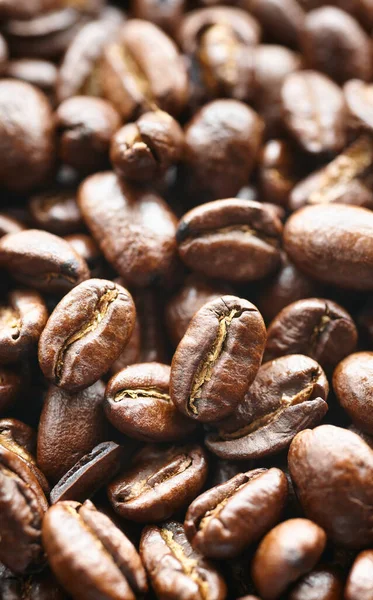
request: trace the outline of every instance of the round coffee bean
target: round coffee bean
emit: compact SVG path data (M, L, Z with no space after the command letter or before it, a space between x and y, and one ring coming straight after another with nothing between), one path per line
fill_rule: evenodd
M359 554L356 559L349 574L347 582L344 596L346 600L368 600L372 597L373 583L373 550L367 550Z
M318 567L307 574L298 581L293 588L288 597L288 600L343 600L343 580L335 570L323 567Z

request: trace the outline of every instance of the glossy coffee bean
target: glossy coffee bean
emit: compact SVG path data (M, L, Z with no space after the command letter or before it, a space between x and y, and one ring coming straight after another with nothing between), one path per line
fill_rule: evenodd
M135 322L135 307L131 296L125 288L110 281L99 279L91 279L75 288L61 300L50 317L40 339L39 346L39 364L46 378L66 391L77 392L91 385L107 372L114 360L118 358L130 337Z
M65 293L72 288L89 277L89 271L86 263L64 239L43 230L30 229L5 236L0 240L0 264L9 271L15 279L28 286L51 293Z
M370 381L373 371L373 353L369 352L359 352L348 356L336 367L333 376L333 388L339 402L354 423L365 432L369 434L373 434L373 424L370 387Z
M81 502L89 498L104 486L116 475L120 468L123 455L123 448L114 442L104 442L93 448L92 451L84 456L70 469L65 474L51 491L50 496L51 505L60 501L71 500Z
M317 362L308 357L300 355L289 355L266 363L261 366L243 401L237 407L232 416L219 423L217 432L208 434L205 441L208 448L220 457L232 460L243 460L254 459L274 454L286 448L297 433L308 426L315 426L329 409L325 401L329 390L328 382L322 369Z
M268 209L258 202L231 198L203 204L193 209L184 215L179 223L176 235L180 257L187 266L197 272L209 277L215 277L234 282L254 281L262 278L274 271L279 263L280 259L280 242L282 230L282 225L279 219Z
M10 444L13 448L18 447L20 455L25 450L28 454L30 459L30 455L34 455L36 451L36 433L30 426L14 418L4 418L0 420L0 443L4 445Z
M0 415L6 414L7 410L14 406L16 402L19 398L23 389L24 383L24 376L16 369L5 367L0 367Z
M373 550L366 550L358 555L349 574L345 591L345 600L370 600L372 596L373 584Z
M106 389L104 406L107 419L120 431L133 438L149 442L175 442L189 436L196 428L196 424L182 415L176 408L172 402L169 393L170 367L159 363L144 363L132 365L120 371L111 378Z
M31 59L25 58L23 59L16 59L8 61L5 70L5 76L9 78L18 80L32 85L44 92L53 105L55 88L58 74L58 69L52 62L40 59Z
M297 582L288 596L288 600L343 600L343 582L341 577L335 570L324 567L318 567L307 574Z
M280 524L270 531L261 542L252 562L252 576L256 587L264 600L276 600L283 594L291 583L295 581L302 575L313 568L318 561L325 547L326 541L326 535L323 529L311 521L304 519L291 519Z
M77 600L85 600L89 597L105 600L132 600L147 592L146 575L139 556L134 546L106 515L98 511L89 500L82 505L76 502L67 501L58 503L51 507L45 517L43 524L43 540L52 570L65 589Z
M56 482L85 455L90 453L95 446L108 439L108 426L104 415L103 406L105 387L103 382L99 381L77 394L71 395L57 387L51 386L46 394L39 424L37 446L37 463L51 482Z
M75 169L79 172L85 174L101 170L107 166L111 138L120 126L120 116L110 103L102 99L82 96L76 96L68 99L60 104L55 114L57 133L58 138L57 149L61 161Z
M148 112L144 114L134 123L127 124L114 135L111 142L111 160L115 170L119 177L141 183L160 177L174 164L180 161L183 155L184 143L183 131L177 121L163 111Z
M309 67L325 73L339 83L343 83L354 77L362 80L370 81L372 75L371 42L369 36L352 16L336 7L326 6L310 12L306 17L300 40L305 59Z
M372 489L370 484L373 473L373 451L359 436L347 430L330 425L324 425L312 430L307 430L298 434L291 444L288 457L290 473L303 509L308 517L312 519L325 529L329 538L338 544L351 548L361 548L372 544L373 535L369 525L372 519Z
M321 281L348 289L363 290L370 290L373 286L373 217L371 211L358 207L339 204L331 204L306 207L293 214L288 220L284 229L284 245L289 257L297 267L308 275Z
M15 573L24 573L41 567L45 559L41 541L41 526L48 504L41 486L26 462L15 452L0 444L0 560Z
M217 559L227 559L238 555L247 547L258 540L277 523L282 513L287 497L287 483L286 476L278 469L257 469L244 473L240 473L225 483L208 490L194 500L187 511L184 526L186 535L194 548L205 556Z
M176 251L175 233L176 229L176 218L167 205L156 193L119 181L114 173L109 172L94 175L85 180L80 189L78 201L84 219L93 236L99 245L105 257L129 285L146 285L166 276L173 267Z
M266 348L264 358L270 360L289 354L302 354L310 356L326 369L334 368L340 360L355 350L358 336L355 324L348 312L339 305L329 300L320 298L311 298L298 301L288 305L277 315L268 328Z
M29 209L34 225L39 228L61 236L74 233L81 230L83 224L81 215L76 200L76 191L73 189L62 190L58 189L53 189L46 192L42 192L31 197L29 203Z
M316 71L307 70L290 74L286 79L282 89L282 103L284 123L292 137L301 145L303 149L311 153L336 152L342 150L346 141L345 126L346 108L342 91L334 82L324 75Z
M147 445L135 455L129 468L118 475L108 487L108 497L115 511L122 517L133 521L142 523L157 522L169 518L180 509L185 507L197 496L205 482L207 475L207 460L204 450L198 445L160 447Z
M140 544L140 553L153 588L158 598L167 598L171 600L178 600L182 597L186 600L224 600L228 594L224 580L212 564L190 546L184 532L182 524L173 521L169 521L159 526L148 526L143 531Z
M155 25L149 22L138 19L131 19L121 27L117 41L106 46L103 56L101 68L101 78L104 95L115 107L125 120L136 117L141 113L156 107L173 115L178 115L185 106L187 99L187 79L185 66L176 46L172 40Z
M8 303L0 307L0 362L4 364L13 362L31 355L36 351L38 341L48 318L48 312L42 297L37 292L30 290L13 290L8 297Z
M0 184L11 191L20 192L27 192L35 187L43 184L51 173L54 161L54 125L50 106L45 96L34 87L26 83L9 79L3 79L0 83L0 146L3 158L0 167ZM12 111L8 110L11 105Z
M265 326L260 314L254 305L247 301L233 296L223 296L204 305L194 316L173 357L171 369L170 396L172 400L179 410L187 416L202 422L211 422L220 420L234 411L238 403L242 401L259 368L265 343Z
M187 188L191 195L197 195L207 199L228 198L234 195L247 183L256 161L261 142L263 126L259 117L251 108L238 101L222 99L211 102L198 111L187 125L185 131L185 150L186 180Z
M303 26L305 15L303 10L295 0L250 0L248 4L250 10L262 26L265 32L275 39L278 42L286 46L297 46L299 35Z
M289 205L292 210L296 210L306 205L337 203L350 204L373 209L373 194L371 188L373 157L373 143L370 137L366 135L362 135L327 165L308 176L294 187L290 195Z

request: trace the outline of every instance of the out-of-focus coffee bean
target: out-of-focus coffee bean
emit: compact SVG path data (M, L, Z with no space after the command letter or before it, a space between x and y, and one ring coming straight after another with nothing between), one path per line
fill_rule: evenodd
M297 582L288 596L288 600L343 600L343 581L339 574L334 569L323 567L318 567L307 574Z
M131 4L131 13L135 18L150 21L162 29L168 34L172 36L176 31L183 16L186 6L186 0L173 0L169 2L163 2L163 0L134 0Z
M282 44L297 47L299 42L299 37L303 27L305 16L304 12L296 0L248 0L247 5L250 12L256 17L266 33L273 39Z
M373 550L366 550L358 555L349 574L346 586L344 599L348 600L368 600L372 597L373 583Z
M373 435L373 424L370 387L370 381L373 376L373 353L369 352L360 352L347 356L336 368L333 375L333 389L341 405L348 414L353 422L361 429L369 434Z
M103 258L98 246L91 236L83 233L76 233L65 236L65 239L86 262L89 268L91 276L95 278L102 276L103 264Z
M1 0L0 5L0 20L15 19L29 19L38 14L61 7L62 0Z
M81 230L83 223L80 211L77 204L76 197L76 190L72 189L62 190L57 188L40 193L31 197L29 203L29 210L35 226L58 235L67 235Z
M39 59L29 59L25 58L11 60L7 63L4 75L9 78L16 79L32 85L41 89L53 103L54 100L54 94L57 78L58 69L52 62Z
M296 154L290 145L284 141L280 140L270 140L263 148L260 156L259 165L259 171L260 189L264 200L284 207L288 207L289 196L296 183L298 178L296 172Z

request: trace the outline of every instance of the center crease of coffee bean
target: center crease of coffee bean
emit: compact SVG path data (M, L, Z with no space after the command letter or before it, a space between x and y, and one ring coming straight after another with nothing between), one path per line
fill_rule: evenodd
M117 393L114 398L114 402L118 402L125 398L137 399L140 397L147 397L161 399L170 402L170 398L169 394L167 394L160 392L154 388L143 389L139 388L137 389L129 389L123 390Z

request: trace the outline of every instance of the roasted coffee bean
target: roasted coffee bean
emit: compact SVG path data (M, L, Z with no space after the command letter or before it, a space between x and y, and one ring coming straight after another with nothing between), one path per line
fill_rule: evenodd
M297 582L288 596L288 600L343 600L343 584L342 579L336 571L332 569L323 567L318 567L307 574Z
M86 262L89 268L91 277L97 278L101 276L103 272L103 258L98 246L91 236L83 233L78 233L65 236L65 239Z
M373 194L372 190L373 174L373 143L370 137L362 135L326 166L308 176L294 187L290 195L289 205L292 211L307 205L335 203L351 204L367 208L373 209Z
M0 241L0 264L9 271L14 278L26 285L51 293L65 293L75 286L89 277L89 271L86 263L65 240L53 234L42 230L31 229L3 236Z
M334 372L333 379L333 389L341 405L348 414L353 422L361 429L369 434L373 434L372 398L370 388L370 379L373 375L373 352L359 352L348 356L338 365Z
M187 125L185 131L185 147L186 183L189 194L208 199L228 198L235 195L246 183L252 171L256 161L261 142L263 126L262 121L252 109L239 101L223 99L211 102L198 111Z
M252 574L255 585L264 600L276 600L284 593L290 584L313 568L318 561L324 549L326 542L326 536L324 530L314 523L306 519L291 519L278 525L265 536L255 554L252 565Z
M116 475L120 468L123 455L123 448L114 442L105 442L93 448L91 452L82 457L60 480L51 491L50 495L51 505L59 501L72 500L82 502L94 494L111 480Z
M372 74L372 53L370 37L352 16L336 7L325 6L319 9L312 11L306 16L302 33L299 38L306 62L309 67L325 73L338 83L343 83L354 77L366 81L370 81Z
M345 84L344 91L345 99L349 113L350 122L349 124L352 130L361 129L371 131L373 124L373 86L358 79L352 79Z
M17 446L24 450L30 455L34 455L36 451L36 433L30 426L14 418L4 418L0 420L0 443L5 444L10 444L14 447Z
M175 235L177 220L167 205L156 193L119 181L114 173L107 172L92 176L85 180L80 189L78 201L84 219L93 236L99 245L105 257L128 284L139 285L146 285L164 277L172 270L175 261L176 247Z
M26 83L9 79L3 79L0 83L0 146L2 153L2 159L0 169L0 184L11 191L20 192L26 192L35 187L44 183L51 171L54 161L54 127L51 108L45 96L34 87ZM11 105L12 111L8 110Z
M122 13L111 7L103 12L102 19L85 24L72 40L62 60L58 75L56 90L57 99L59 103L73 96L81 95L88 96L97 96L101 94L100 69L100 61L105 47L115 36L123 20Z
M129 540L106 515L98 511L89 500L82 505L76 502L67 501L57 503L49 509L43 522L43 542L53 571L66 590L77 600L85 600L89 598L102 598L102 600L134 600L147 592L146 575L139 556L135 548Z
M179 523L171 521L158 526L148 526L143 531L140 544L140 553L154 590L158 598L167 598L171 600L178 600L182 598L186 600L225 600L227 593L225 582L212 564L190 546L184 532L183 526Z
M183 439L191 434L196 428L196 424L182 415L173 404L169 395L170 367L159 363L145 363L130 366L119 372L111 378L106 389L104 406L106 416L115 428L132 438L150 442L171 442Z
M195 315L177 349L172 360L170 390L171 399L180 411L191 418L204 422L212 422L220 420L234 411L238 403L242 401L260 366L266 335L264 323L260 314L254 305L247 301L233 296L223 296L204 305Z
M107 372L111 365L119 356L129 339L134 325L135 317L135 307L131 296L127 290L118 284L102 279L92 279L79 285L66 295L57 306L50 317L40 339L39 346L39 364L46 378L66 391L77 392L91 385Z
M346 586L344 599L348 600L371 600L373 587L373 550L366 550L358 555L349 574Z
M46 323L48 318L48 312L45 304L41 296L37 292L30 290L15 290L9 293L7 304L0 306L0 362L4 364L14 362L18 360L29 356L36 351L39 338Z
M86 174L100 170L107 165L111 138L120 126L120 116L110 103L102 99L83 96L74 96L60 104L56 112L56 124L58 139L57 146L60 159L81 173Z
M346 141L345 123L347 112L342 90L331 80L323 74L311 70L292 73L286 78L282 90L283 121L290 133L303 149L311 153L337 152L343 149Z
M238 460L254 459L277 453L287 447L297 433L308 426L315 426L329 409L325 401L329 390L328 382L322 369L317 362L308 357L300 355L289 355L267 363L261 366L243 401L236 408L232 416L221 422L217 433L209 433L206 438L206 445L213 452L223 458Z
M355 324L348 312L339 305L329 300L320 298L311 298L298 301L288 305L277 315L268 328L266 348L264 356L264 360L271 360L288 354L303 354L309 356L318 362L325 369L333 368L346 356L355 350L358 336Z
M194 500L187 511L184 526L186 535L194 548L205 556L217 559L227 559L238 555L248 546L258 540L276 524L280 518L287 498L287 483L286 476L278 469L259 469L238 474L227 482L208 490Z
M55 578L49 571L44 569L42 573L23 577L14 574L2 565L0 565L0 597L4 600L67 600L67 596L57 582Z
M4 414L8 410L14 405L20 396L24 385L24 378L18 369L14 371L12 368L0 367L0 414Z
M183 132L178 122L165 112L159 110L143 114L135 123L128 123L114 135L111 142L111 160L115 170L120 177L141 183L145 181L150 181L165 174L168 168L182 159L184 140Z
M39 59L16 59L8 61L4 73L6 77L19 80L32 85L38 88L45 93L52 103L54 102L54 93L57 80L58 70L56 66L52 62Z
M176 46L172 40L155 25L149 22L138 19L131 19L121 27L117 41L105 47L101 67L101 79L104 94L112 103L123 117L127 120L132 117L137 117L141 113L156 107L173 115L178 115L185 106L187 99L187 76L185 66Z
M305 207L293 214L288 220L284 229L284 245L289 257L297 267L308 275L326 283L354 290L371 290L373 286L373 216L371 211L358 207L339 204L330 204Z
M373 532L369 525L372 521L373 505L371 484L373 473L373 450L357 435L344 429L330 425L322 425L313 430L307 430L298 434L291 444L288 457L290 473L303 509L308 517L312 519L325 529L330 539L336 543L351 548L361 548L373 543Z
M108 425L104 417L103 406L105 387L103 382L99 381L90 387L77 394L72 395L54 386L50 387L45 398L39 424L37 446L37 462L39 466L51 482L56 482L85 455L90 453L95 446L108 439Z
M266 33L268 34L278 42L285 45L294 46L298 46L300 32L302 31L304 23L305 15L303 10L295 0L249 0L248 7L251 13L256 17Z
M115 511L122 517L136 522L145 523L161 521L170 517L180 509L187 506L197 496L205 482L207 474L207 459L204 451L200 446L192 445L165 448L148 445L138 452L133 459L130 467L125 471L119 474L108 487L108 497Z
M29 210L35 226L58 235L67 235L81 230L83 224L81 214L76 201L76 190L73 189L61 190L57 188L31 196L29 203Z
M179 223L176 236L180 256L188 267L209 277L219 277L225 280L236 282L253 281L264 277L274 271L280 262L280 244L282 229L282 225L279 219L259 202L231 198L203 204L193 209L184 215Z
M184 12L186 4L185 0L174 0L171 2L164 3L163 0L135 0L132 4L132 13L135 18L150 21L162 29L167 33L172 36L177 28Z
M15 218L11 217L11 216L4 213L0 213L0 238L9 233L16 233L25 229L25 226L19 221Z
M41 567L44 561L44 554L41 542L41 524L45 513L48 508L48 504L41 486L26 462L15 452L0 444L0 560L15 573L24 573Z
M176 347L183 337L194 314L205 304L231 292L228 285L222 282L207 279L202 276L195 274L191 274L186 278L183 286L170 300L166 306L165 313L165 319L169 337Z
M296 159L296 155L291 145L282 140L278 140L274 139L269 141L263 148L260 156L259 169L260 188L263 198L267 201L286 207L288 206L289 196L298 179L295 166Z
M0 20L13 19L29 19L40 13L57 8L61 5L61 0L1 0L0 5Z

